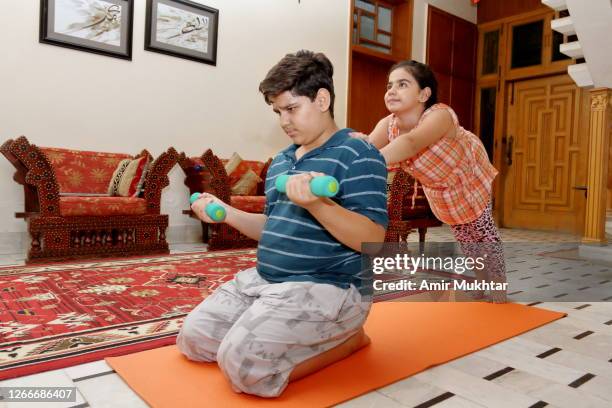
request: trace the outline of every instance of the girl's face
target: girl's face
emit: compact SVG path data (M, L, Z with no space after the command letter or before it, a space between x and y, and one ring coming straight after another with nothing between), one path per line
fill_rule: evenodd
M421 104L422 105L427 101L429 88L421 89L415 78L405 68L398 68L391 72L389 76L386 93L384 98L387 109L392 113L397 113L410 111Z

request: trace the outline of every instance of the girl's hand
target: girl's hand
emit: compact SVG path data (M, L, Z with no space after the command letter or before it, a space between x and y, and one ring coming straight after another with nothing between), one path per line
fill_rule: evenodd
M208 216L205 210L207 205L212 202L216 202L225 208L227 213L230 207L215 196L211 194L207 193L202 193L196 201L191 205L191 209L198 218L204 222L209 223L217 223Z
M288 179L286 186L286 195L292 202L304 208L306 208L313 204L322 200L322 198L315 196L311 191L310 186L310 182L314 177L323 176L326 174L315 172L310 172L301 174L293 175Z
M369 142L369 135L359 132L350 132L349 135L350 137L357 138L361 139L367 142Z

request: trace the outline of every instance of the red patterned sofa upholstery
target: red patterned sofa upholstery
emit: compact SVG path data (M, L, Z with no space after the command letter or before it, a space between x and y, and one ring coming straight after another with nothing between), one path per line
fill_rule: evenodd
M225 167L227 160L219 159L209 148L201 157L188 157L184 152L179 155L178 162L186 175L184 183L189 188L190 194L197 192L207 192L213 194L225 202L241 210L253 213L263 213L265 202L264 187L266 175L271 159L265 162L243 160L236 171L241 174L243 170L249 168L255 172L260 179L250 195L238 195L232 194L232 186L235 182L227 173ZM232 248L255 247L257 243L240 233L235 229L224 223L207 224L202 222L204 242L207 242L211 250ZM194 216L189 209L183 212Z
M9 140L0 147L0 151L17 169L13 179L24 186L25 198L25 212L16 214L17 217L26 219L31 237L31 245L26 259L28 263L82 258L137 255L169 252L165 234L169 217L160 213L161 190L169 183L167 174L176 163L177 153L172 147L150 164L148 174L141 173L145 189L137 196L122 197L108 195L109 184L116 168L121 160L145 157L152 159L146 149L135 157L127 154L83 151L55 148L36 147L23 136L15 140Z

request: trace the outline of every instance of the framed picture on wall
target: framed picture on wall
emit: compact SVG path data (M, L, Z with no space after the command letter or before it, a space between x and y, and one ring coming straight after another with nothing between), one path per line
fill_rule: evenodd
M152 51L209 64L216 65L217 53L217 38L219 19L219 10L186 0L147 0L145 42L145 49Z
M39 39L41 43L51 44L74 49L120 58L131 60L132 48L133 0L41 0L40 25Z

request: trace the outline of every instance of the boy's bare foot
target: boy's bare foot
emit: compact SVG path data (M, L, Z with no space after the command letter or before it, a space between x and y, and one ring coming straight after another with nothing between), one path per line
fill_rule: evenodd
M352 342L352 348L353 352L354 352L364 347L365 347L371 343L371 339L370 338L365 332L363 328L361 328L361 329L347 341Z
M357 332L339 345L321 354L303 362L297 365L291 373L289 377L289 382L294 381L319 370L335 362L345 358L362 348L372 343L370 339L361 327L358 332Z

